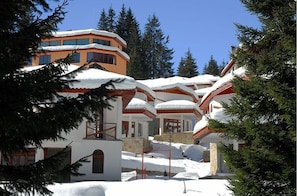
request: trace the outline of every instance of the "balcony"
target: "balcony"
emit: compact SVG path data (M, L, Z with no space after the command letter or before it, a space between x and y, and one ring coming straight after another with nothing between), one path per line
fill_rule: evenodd
M86 134L85 139L89 139L108 140L116 140L116 123L100 123L97 121L96 121L92 123L90 122L86 122Z

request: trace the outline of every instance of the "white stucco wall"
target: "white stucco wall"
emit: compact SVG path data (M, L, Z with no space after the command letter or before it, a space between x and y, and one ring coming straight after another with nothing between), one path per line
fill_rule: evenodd
M116 128L117 132L116 133L116 137L117 139L121 139L122 137L121 133L122 131L122 101L121 97L119 97L116 102L111 102L109 103L113 106L111 110L109 110L105 109L104 114L104 122L107 123L116 123ZM110 126L111 125L106 124L106 126ZM106 128L108 127L104 127Z
M71 156L72 162L74 162L85 156L91 155L95 150L99 150L103 151L104 155L104 173L92 173L92 155L87 159L91 162L85 163L80 167L79 172L87 174L83 176L71 177L71 181L94 180L108 180L117 181L121 180L121 159L122 141L118 140L114 141L100 140L84 140L80 142L76 142L71 144Z
M73 142L68 146L71 148L71 163L74 163L80 159L89 155L92 155L95 150L99 150L103 151L104 155L104 172L101 174L96 173L92 173L92 156L88 157L88 161L91 161L86 163L82 163L82 165L79 169L79 172L86 175L80 176L71 176L71 181L94 180L110 180L117 181L121 180L121 159L122 141L120 140L111 141L103 140L88 140L87 139ZM51 142L53 143L48 143L43 147L54 148L63 148L66 146L61 143L57 143ZM35 157L36 162L43 159L44 155L44 151L41 149L37 149Z
M209 103L209 109L210 113L212 111L214 111L222 107L222 104L223 102L229 104L230 102L231 97L232 99L233 94L227 94L223 95L218 95L213 98Z
M135 132L135 137L138 138L148 138L148 122L140 121L136 121L135 124L136 125ZM142 134L138 133L140 132L140 123L142 126Z
M103 113L104 119L104 123L116 123L117 127L116 136L117 140L91 139L85 139L86 135L86 118L77 129L73 129L70 133L66 134L63 133L62 136L67 140L49 141L43 141L43 148L65 148L67 145L71 147L71 163L73 163L85 156L90 155L97 149L102 150L104 154L104 171L102 174L92 173L92 157L88 158L90 162L84 164L80 167L79 172L87 175L75 177L71 177L71 181L94 180L121 180L121 156L122 144L121 137L122 115L122 99L120 98L113 102L109 102L113 106L111 110L105 109ZM35 157L36 161L40 160L44 158L44 151L38 148Z
M136 92L136 95L135 93L134 98L138 98L142 100L147 101L147 95L143 94L145 93L140 92Z

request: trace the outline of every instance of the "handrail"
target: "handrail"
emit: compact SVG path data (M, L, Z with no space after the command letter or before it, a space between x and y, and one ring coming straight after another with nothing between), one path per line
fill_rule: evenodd
M101 124L101 129L100 126L97 122L92 123L87 121L86 124L86 139L111 139L116 140L116 123L105 123Z

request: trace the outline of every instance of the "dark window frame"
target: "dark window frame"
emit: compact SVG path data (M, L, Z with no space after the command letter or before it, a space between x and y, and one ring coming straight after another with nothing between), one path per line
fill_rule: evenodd
M51 55L41 55L39 58L39 65L49 64L51 61Z
M116 65L116 59L115 55L109 54L100 53L92 52L88 52L87 55L87 61L90 62L97 62L109 64Z
M61 40L52 40L48 41L43 41L38 45L41 47L53 46L57 46L61 45L62 41L61 43Z
M92 167L92 173L104 173L104 154L102 150L98 149L94 150L92 157L93 159L92 164L93 162Z
M11 154L8 156L8 160L4 160L4 157L2 157L1 162L2 165L6 164L16 166L23 166L35 163L35 156L36 152L35 149L27 149L27 152L23 152Z
M71 63L80 63L80 53L76 52L72 54L71 59Z
M93 43L99 44L103 45L110 46L110 41L109 40L105 40L94 38L93 39Z
M65 40L63 41L63 45L85 45L89 44L89 38L82 38L78 39L73 39Z

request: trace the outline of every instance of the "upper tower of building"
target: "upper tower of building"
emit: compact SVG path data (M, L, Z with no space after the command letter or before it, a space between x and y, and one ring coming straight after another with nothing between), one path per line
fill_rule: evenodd
M98 64L102 67L111 72L118 73L126 76L126 66L129 60L129 56L122 50L126 47L126 42L121 37L114 33L106 31L101 30L89 29L84 30L78 30L62 31L53 33L53 37L46 39L42 40L39 47L40 51L32 57L31 61L29 61L28 65L41 65L49 63L61 58L65 58L69 54L75 52L73 59L72 64L78 65L82 65L89 62L93 62Z

